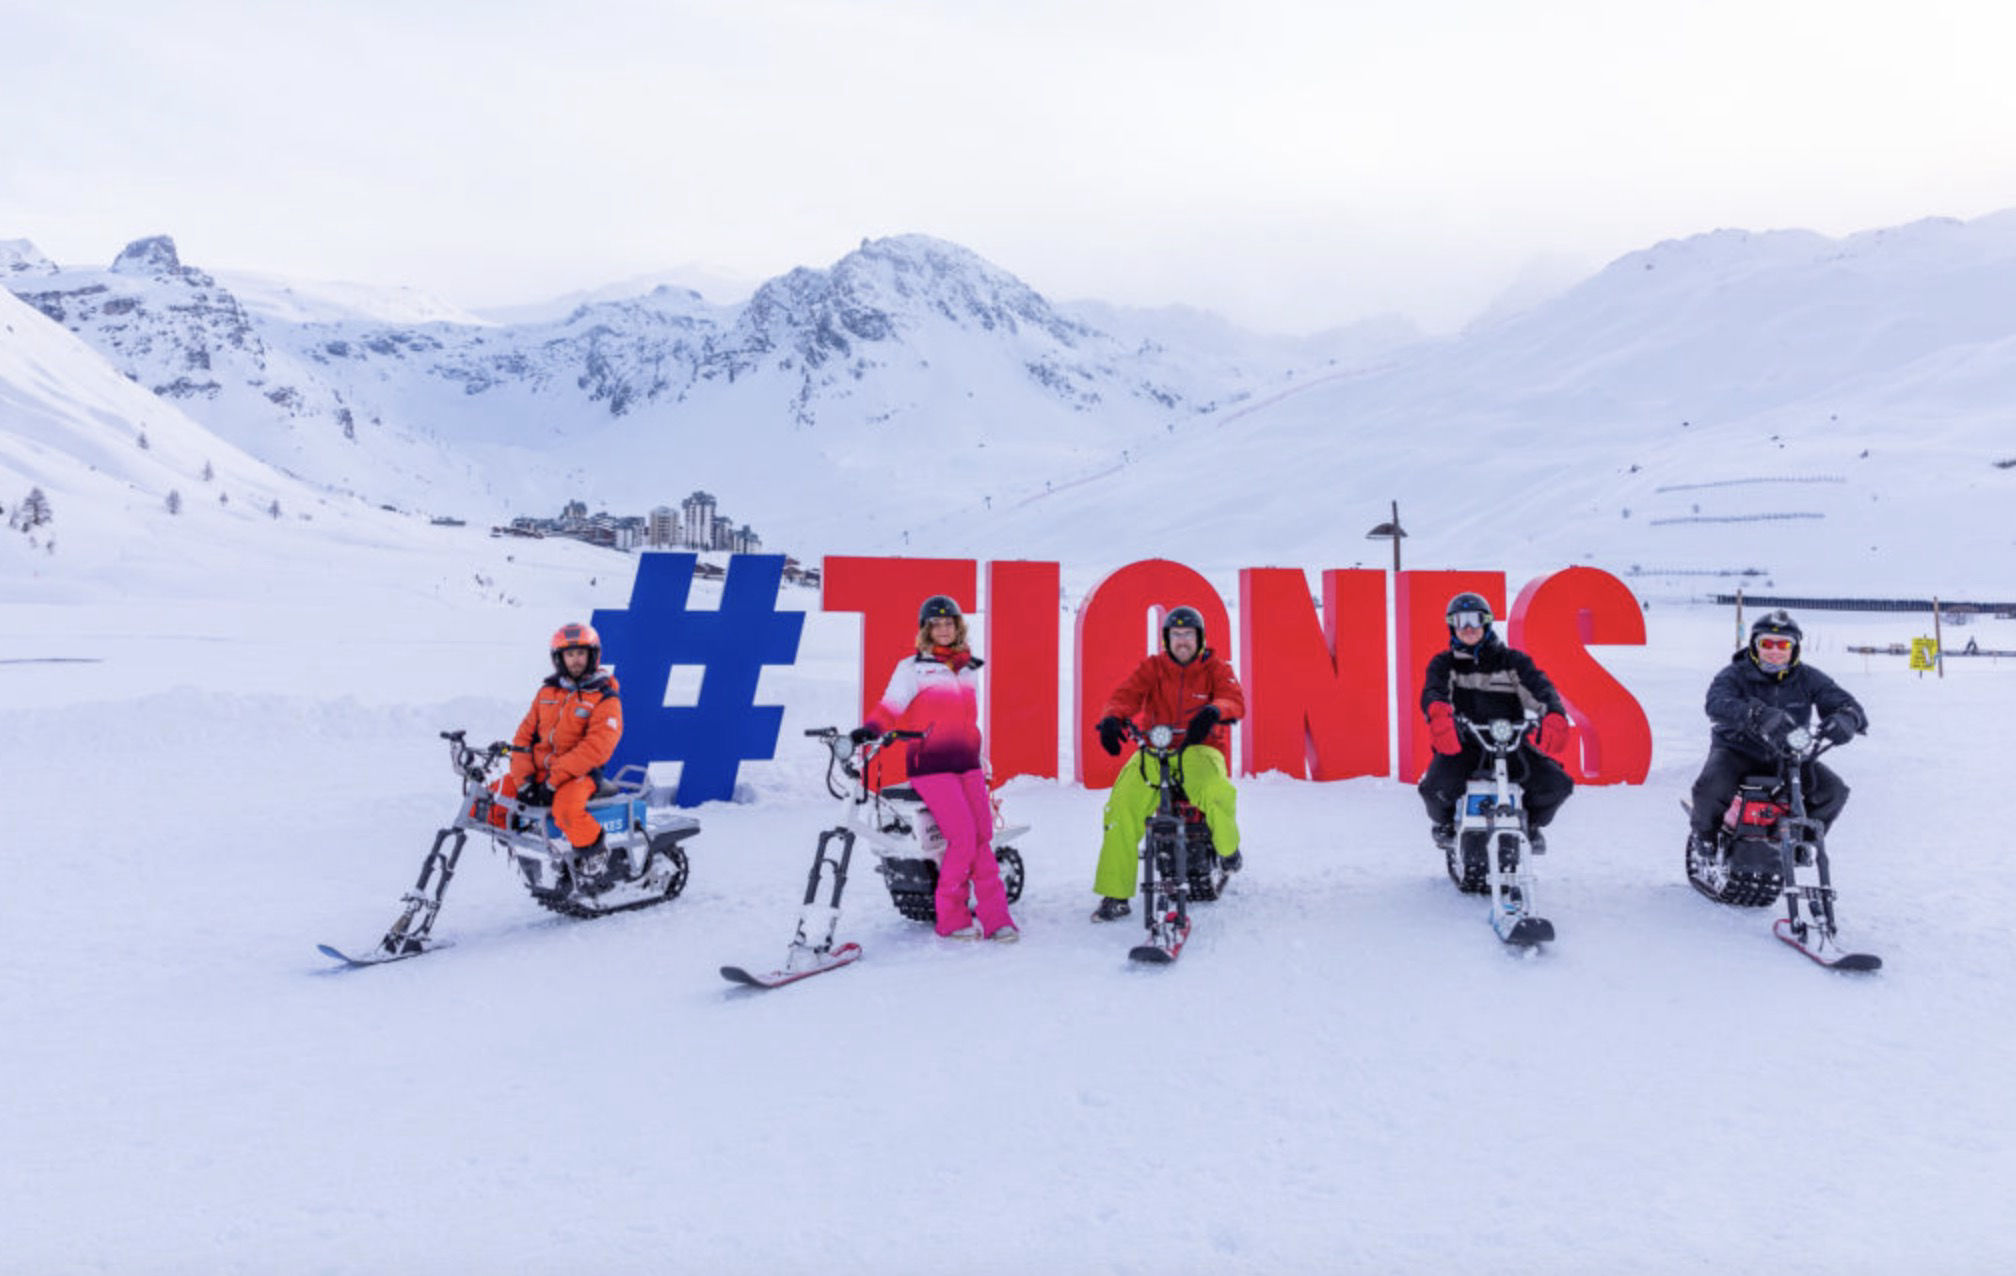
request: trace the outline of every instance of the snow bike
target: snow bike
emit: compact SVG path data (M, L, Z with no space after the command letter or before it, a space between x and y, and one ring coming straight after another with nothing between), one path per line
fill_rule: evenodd
M369 956L352 957L323 944L322 952L353 966L417 956L440 944L430 933L471 831L487 837L510 856L521 882L538 905L569 917L587 918L652 906L676 898L685 888L690 866L682 843L699 833L699 821L669 810L670 791L650 786L643 766L631 765L598 782L598 792L585 806L604 831L600 850L575 850L553 820L549 811L494 793L488 783L499 762L516 747L502 741L480 748L467 744L463 730L440 733L449 744L451 764L461 779L463 794L451 825L437 832L413 888L402 897L403 909Z
M846 732L830 727L807 730L806 735L822 740L830 750L825 782L830 795L849 803L849 821L877 857L876 872L883 877L895 908L912 921L936 922L935 896L947 840L921 796L908 784L871 786L871 763L881 751L897 741L923 738L918 731L891 731L863 743L857 752ZM991 842L1009 904L1020 901L1026 870L1020 853L1011 843L1029 832L1028 826L1007 826L997 796L992 802L994 825Z
M844 821L820 833L797 927L783 966L765 973L728 965L719 968L724 979L750 987L774 988L852 963L862 955L858 944L833 945L841 901L856 839L866 839L898 910L907 919L930 922L936 918L935 894L946 841L922 798L910 786L888 785L878 790L869 785L870 763L882 750L899 741L922 739L921 731L891 730L855 746L847 732L827 726L804 732L828 748L826 783L829 794L849 805ZM1020 899L1025 874L1021 855L1005 841L1028 832L1027 826L1006 827L995 801L995 855L1010 904ZM832 884L825 903L820 903L820 886L830 867Z
M1808 815L1805 798L1805 775L1809 765L1834 746L1805 727L1796 727L1776 746L1773 773L1745 776L1716 830L1713 844L1703 844L1690 830L1685 847L1685 871L1690 884L1709 900L1737 907L1765 907L1782 897L1788 914L1774 924L1774 935L1821 965L1849 972L1880 969L1881 959L1871 954L1848 952L1839 944L1824 824ZM1798 872L1810 869L1813 880L1802 882ZM1683 799L1682 806L1692 814L1691 803Z
M1185 747L1183 728L1160 723L1143 730L1131 721L1124 721L1123 732L1140 746L1137 755L1152 759L1156 768L1157 806L1146 822L1140 853L1142 902L1148 941L1129 950L1130 960L1160 964L1172 962L1186 943L1191 929L1189 903L1215 901L1222 893L1229 877L1200 811L1188 802L1181 784L1180 755Z
M1495 719L1480 723L1458 714L1457 727L1471 732L1483 749L1478 771L1469 780L1453 838L1444 849L1447 872L1460 891L1469 894L1491 894L1491 925L1503 942L1522 947L1554 940L1553 922L1536 915L1533 858L1537 853L1530 835L1522 784L1511 777L1511 762L1518 754L1522 738L1538 724L1538 715L1528 711L1523 720Z

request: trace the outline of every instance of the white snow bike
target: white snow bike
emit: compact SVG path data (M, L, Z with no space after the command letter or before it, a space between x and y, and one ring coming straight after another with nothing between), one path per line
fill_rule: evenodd
M549 809L503 797L488 788L493 771L515 746L499 741L479 749L466 743L464 731L441 732L449 744L451 764L462 781L462 797L451 825L438 831L413 888L402 897L402 911L369 955L352 956L324 944L322 953L350 965L367 965L419 955L440 945L431 932L470 832L479 833L509 855L521 882L538 905L566 916L587 918L652 906L676 898L686 886L690 865L682 844L701 830L697 820L670 810L672 791L651 786L641 765L628 766L598 783L598 791L585 807L604 829L601 850L577 851L554 822Z
M855 842L863 839L874 854L896 909L911 921L936 922L935 896L947 841L922 798L910 785L873 786L869 779L872 760L892 743L923 738L921 732L894 729L855 745L847 732L832 726L807 730L804 735L821 741L828 748L827 792L848 805L843 822L820 833L798 923L783 966L766 973L733 966L721 967L722 977L739 984L770 989L848 964L862 955L857 943L834 945L841 900ZM1008 841L1026 835L1029 827L1007 825L997 797L993 802L993 849L1009 904L1020 900L1024 881L1023 857ZM824 903L820 902L821 883L830 869L831 885Z
M1534 846L1528 829L1528 814L1521 783L1511 777L1511 760L1517 756L1522 738L1538 724L1538 715L1529 712L1522 721L1496 719L1480 723L1458 714L1455 722L1479 741L1483 751L1480 770L1468 781L1453 840L1444 848L1448 874L1461 891L1472 894L1491 894L1491 925L1504 943L1528 947L1555 939L1553 923L1535 912Z

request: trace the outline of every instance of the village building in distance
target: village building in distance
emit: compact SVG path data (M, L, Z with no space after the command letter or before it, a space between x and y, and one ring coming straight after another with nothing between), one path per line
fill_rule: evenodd
M697 490L681 501L678 509L660 505L644 516L589 513L584 501L569 501L557 518L516 517L507 525L492 526L491 536L563 537L625 552L653 549L720 551L733 554L761 552L762 541L753 528L720 514L713 494ZM786 557L785 580L815 585L820 581L819 569L802 569L795 558ZM702 561L695 572L704 578L717 578L726 573L720 565Z

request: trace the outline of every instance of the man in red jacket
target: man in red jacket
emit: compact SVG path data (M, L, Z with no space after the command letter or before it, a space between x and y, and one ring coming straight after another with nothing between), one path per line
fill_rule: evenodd
M1245 714L1244 692L1232 668L1206 646L1203 618L1193 607L1180 606L1167 613L1162 626L1163 652L1144 659L1109 699L1096 726L1103 749L1118 757L1127 718L1144 728L1159 724L1184 726L1186 745L1178 759L1182 784L1189 802L1203 813L1215 847L1228 871L1236 871L1242 864L1235 814L1237 792L1229 776L1229 725ZM1148 816L1158 804L1158 790L1138 752L1133 764L1124 766L1115 781L1104 810L1104 834L1094 886L1101 898L1092 920L1109 921L1127 916L1135 886L1135 865Z

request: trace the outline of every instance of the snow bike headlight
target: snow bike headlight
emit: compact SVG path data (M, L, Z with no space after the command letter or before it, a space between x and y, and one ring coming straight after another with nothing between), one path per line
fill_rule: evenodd
M1490 733L1494 741L1501 745L1508 744L1515 740L1520 732L1520 726L1508 720L1498 719L1490 723Z
M1149 742L1155 749L1166 749L1173 741L1175 734L1174 729L1166 724L1158 724L1150 728L1148 735Z
M1810 744L1812 739L1810 731L1804 727L1796 727L1786 735L1786 743L1789 749L1795 751L1804 751Z

